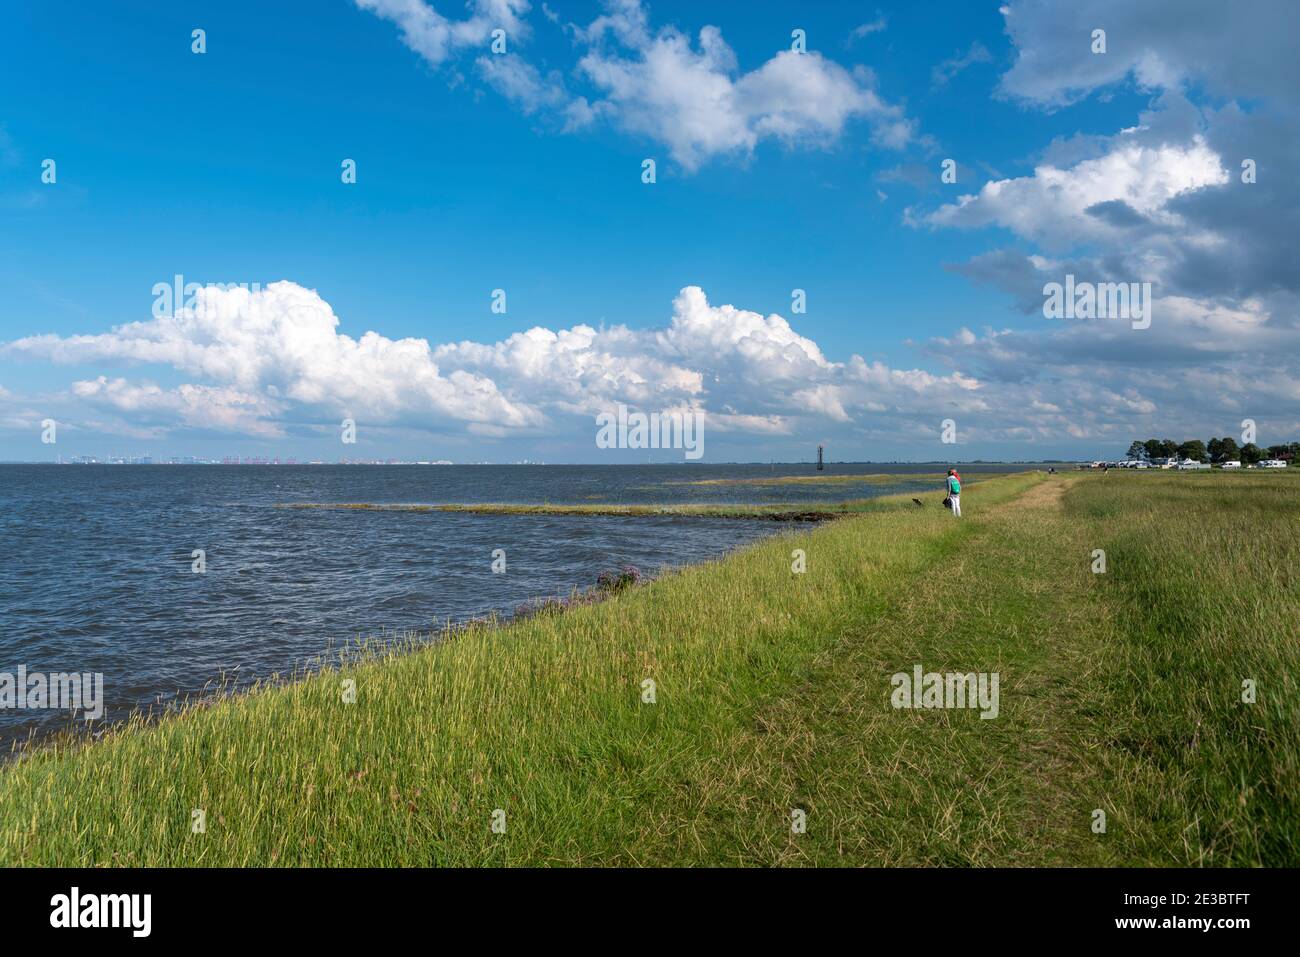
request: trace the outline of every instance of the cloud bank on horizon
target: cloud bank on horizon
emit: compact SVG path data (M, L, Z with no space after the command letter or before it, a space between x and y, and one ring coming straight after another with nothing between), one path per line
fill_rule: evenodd
M1003 323L956 317L951 333L913 343L929 368L902 368L855 354L832 358L789 317L713 302L691 275L654 325L535 327L492 342L390 338L377 329L351 338L326 300L290 279L256 290L205 288L192 308L99 332L28 336L0 344L0 358L103 368L36 397L0 390L0 429L28 429L50 414L77 427L156 441L184 431L275 438L336 432L341 415L375 427L494 439L588 436L594 415L620 402L642 409L704 412L708 429L758 449L775 437L813 436L865 447L882 442L935 458L942 419L957 420L963 447L1009 442L1031 458L1082 442L1120 444L1157 432L1179 438L1231 431L1246 416L1279 441L1300 438L1300 277L1292 247L1300 210L1300 63L1288 47L1295 13L1283 2L1083 0L1067 6L1034 0L1010 0L1001 9L1011 53L996 58L980 43L931 70L935 86L948 86L974 63L1009 62L988 93L1034 114L1062 112L1123 87L1145 95L1147 107L1116 130L1044 142L1029 175L988 179L972 190L918 199L902 216L916 236L993 233L999 245L943 268L1005 293L1012 305ZM525 0L474 0L457 19L425 0L353 0L358 8L394 25L400 44L434 70L470 69L522 113L549 122L545 136L595 130L660 145L688 177L711 163L744 166L764 139L795 149L835 150L849 126L861 124L873 149L935 156L935 142L864 66L846 67L822 53L787 50L745 70L717 25L692 35L654 23L640 0L611 0L591 24L571 24L545 4L539 14L565 31L574 52L566 70L544 69L528 58L538 12ZM1069 275L1100 283L1150 282L1155 291L1150 329L1108 320L1053 322L1041 318L1045 285ZM891 27L885 17L854 30L844 46L860 46ZM508 53L484 53L495 29L506 31ZM1086 37L1105 26L1105 55L1090 52Z
M491 344L466 341L434 345L422 339L393 340L371 331L356 340L338 332L339 319L319 294L283 280L258 290L206 287L196 292L194 303L169 314L95 335L26 337L5 345L8 354L62 364L158 364L206 381L168 388L104 375L72 383L71 395L101 416L119 417L142 435L161 438L172 428L229 429L267 437L283 437L287 423L336 426L340 414L371 426L464 428L476 436L495 437L587 428L597 414L622 402L638 408L704 413L710 431L789 435L798 421L823 419L846 424L859 412L896 412L921 419L945 409L981 409L977 383L957 372L938 377L920 370L894 370L854 355L847 363L829 362L815 342L797 334L783 317L710 304L700 287L682 288L667 325L636 330L623 325L601 328L581 324L557 331L536 327Z

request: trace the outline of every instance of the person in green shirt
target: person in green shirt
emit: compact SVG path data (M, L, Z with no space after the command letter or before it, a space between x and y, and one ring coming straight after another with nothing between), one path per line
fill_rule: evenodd
M955 469L949 469L947 477L947 482L948 496L951 501L951 509L954 517L960 517L961 513L960 508L960 499L961 485Z

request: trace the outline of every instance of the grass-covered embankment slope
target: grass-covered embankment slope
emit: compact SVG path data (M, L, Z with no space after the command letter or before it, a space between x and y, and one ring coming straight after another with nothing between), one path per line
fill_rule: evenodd
M592 606L459 635L445 644L227 702L78 749L35 753L0 771L0 862L11 864L1300 864L1300 656L1296 529L1300 486L1291 475L1007 476L968 492L962 520L901 498L878 501L870 513L773 539ZM1001 714L891 708L889 676L918 664L932 671L999 672ZM1257 681L1258 702L1241 703L1242 679ZM791 809L807 812L807 833L791 833ZM191 834L191 811L206 810L207 833ZM356 704L340 700L343 677L356 679ZM793 548L806 551L807 573L791 574ZM1107 573L1092 574L1093 549L1106 550ZM642 703L643 679L657 682L657 703ZM1107 812L1106 834L1091 831L1095 808ZM505 810L505 834L490 829L496 808Z

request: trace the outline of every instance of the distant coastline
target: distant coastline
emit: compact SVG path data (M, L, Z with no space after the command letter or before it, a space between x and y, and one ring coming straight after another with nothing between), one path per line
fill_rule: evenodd
M321 460L299 461L294 459L266 460L255 457L233 461L202 459L179 461L153 461L151 456L129 460L81 461L81 457L73 457L66 461L32 460L0 460L0 465L116 465L167 466L191 465L224 466L268 466L287 467L360 465L377 466L538 467L649 467L685 465L689 466L815 468L815 461L782 462L754 461L726 461L606 462L542 462L538 461L476 462L385 460L359 460L343 459L331 462ZM941 465L978 466L1023 466L1077 464L1085 459L1001 460L973 459L936 459L932 460L850 461L825 462L827 467L898 466L937 466Z

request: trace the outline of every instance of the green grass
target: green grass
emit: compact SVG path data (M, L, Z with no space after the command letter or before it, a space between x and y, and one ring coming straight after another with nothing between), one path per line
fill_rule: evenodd
M938 507L915 509L906 495L873 500L865 513L773 538L592 605L499 627L473 627L442 642L207 706L145 727L140 721L89 746L62 744L22 757L0 771L0 864L323 865L732 864L1119 864L1294 865L1300 862L1300 744L1296 478L1280 475L1015 475L985 482L965 494L960 522ZM888 676L918 664L931 671L999 672L1002 710L994 721L970 711L892 709ZM1257 680L1258 703L1241 704L1241 680ZM206 810L207 833L191 834L191 810ZM807 812L807 833L791 833L791 810ZM1107 573L1092 574L1092 550L1106 549ZM806 551L807 573L790 572L794 548ZM341 701L342 679L356 680L356 704ZM657 682L657 703L641 702L645 678ZM1096 808L1107 811L1107 833L1090 830ZM492 811L505 810L506 833L491 832Z
M929 480L941 488L945 472L937 472L932 474L886 474L880 473L853 475L811 475L713 479L697 480L670 484L698 486L762 486L807 485L868 484L881 485L902 484L925 480Z
M1122 837L1122 859L1154 864L1300 864L1300 538L1300 483L1289 473L1136 476L1121 482L1102 481L1082 486L1072 504L1087 528L1091 546L1106 550L1108 572L1096 584L1114 614L1094 663L1099 673L1083 706L1104 716L1090 740L1115 787L1114 800L1131 820ZM1243 680L1256 682L1257 703L1242 703ZM1143 808L1141 827L1132 827L1133 808Z
M797 508L786 505L742 504L567 504L535 503L406 504L340 503L299 503L277 506L282 508L375 511L420 512L452 512L480 514L586 516L645 517L677 517L763 519L793 521L822 520L869 509L871 499L835 503L815 503Z
M300 502L279 504L277 508L409 512L450 512L483 514L643 517L661 516L809 521L873 511L880 507L881 497L832 502L814 502L805 504L687 503L648 504L630 503L345 503ZM898 476L877 476L787 477L774 479L712 480L668 484L691 485L772 485L804 483L819 484L862 481L871 484L892 483ZM933 491L914 493L927 496L932 506L942 500L943 476L935 474ZM965 488L1002 476L987 473L966 481ZM895 507L911 498L890 499L889 507ZM908 481L918 476L902 476Z

